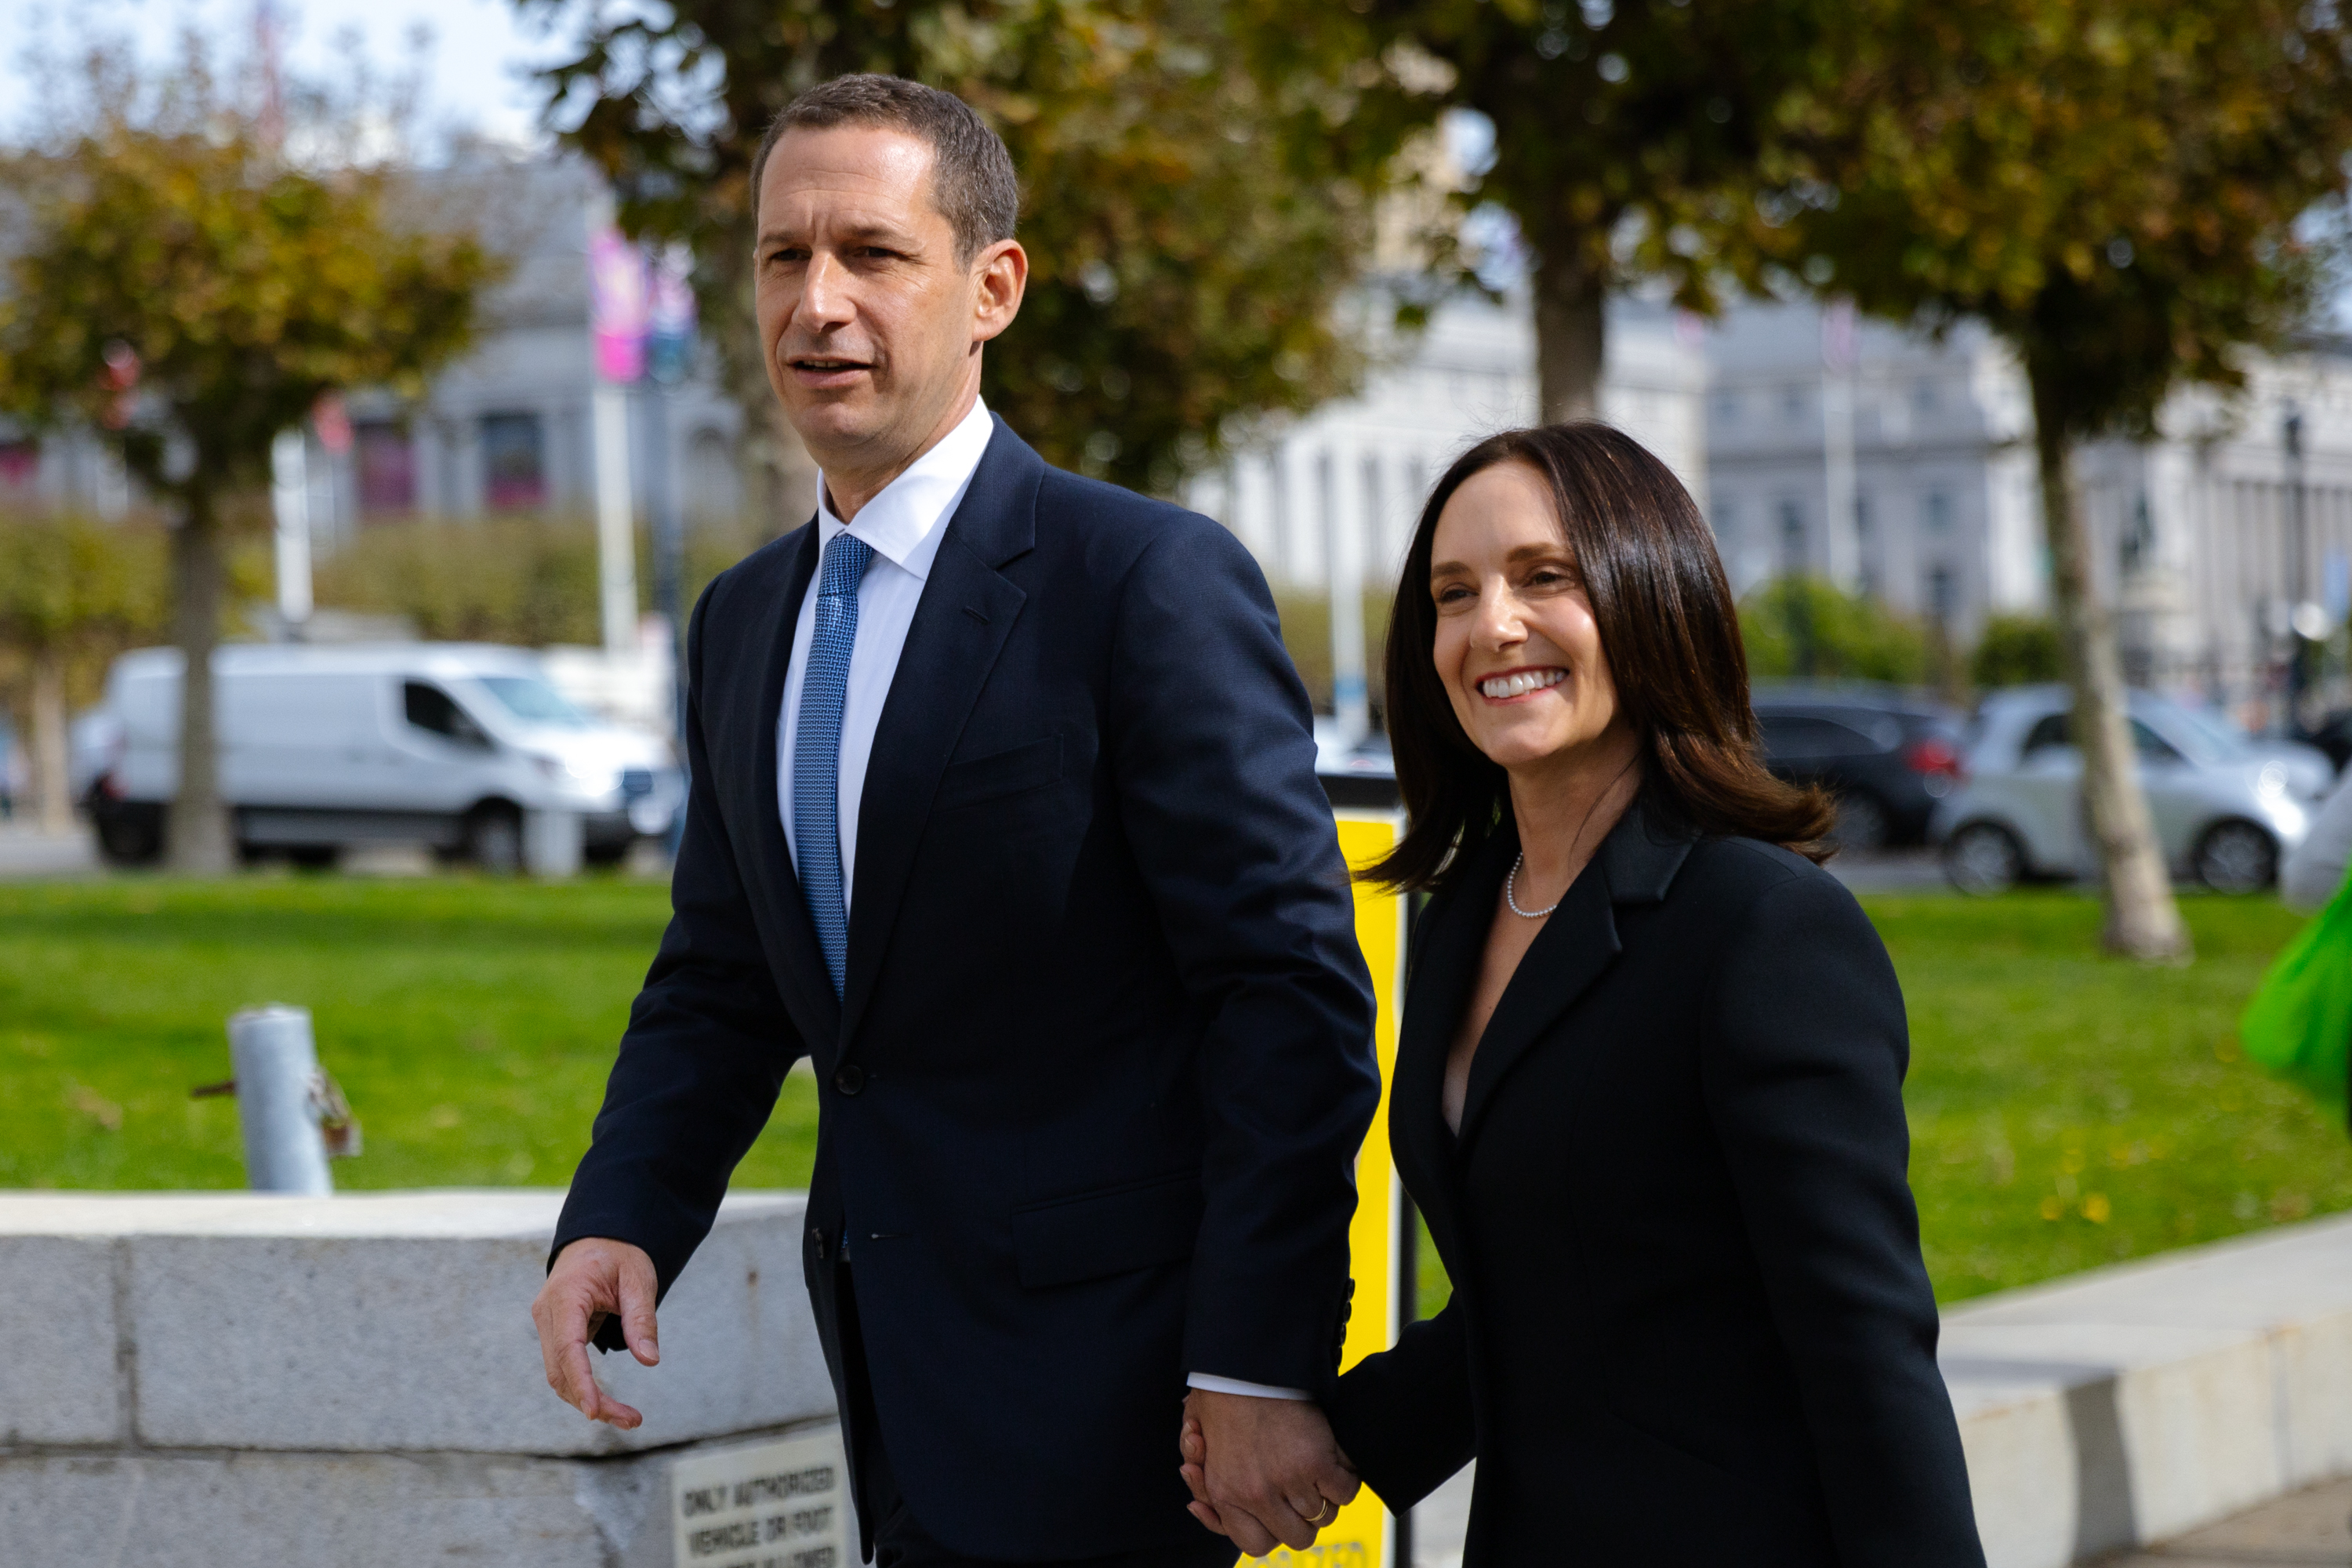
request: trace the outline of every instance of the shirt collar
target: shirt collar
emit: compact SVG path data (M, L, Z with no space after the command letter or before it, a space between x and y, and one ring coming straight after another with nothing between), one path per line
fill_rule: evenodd
M820 485L818 514L820 551L844 531L853 533L881 556L921 580L936 554L938 531L961 500L993 434L993 421L982 401L977 400L962 420L866 504L851 522L844 524L831 510L828 494Z

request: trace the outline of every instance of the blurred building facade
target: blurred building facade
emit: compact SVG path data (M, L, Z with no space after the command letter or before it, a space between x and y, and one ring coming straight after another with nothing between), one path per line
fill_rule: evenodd
M1964 649L1991 613L2046 614L2050 590L2028 391L2014 357L1982 330L1962 323L1941 340L1866 321L1850 324L1809 304L1738 306L1708 330L1706 437L1711 520L1736 590L1790 571L1826 576L1942 627ZM2134 681L2233 708L2261 700L2277 686L2293 606L2312 604L2337 629L2352 609L2352 341L2317 336L2284 357L2250 356L2242 392L2184 391L2163 409L2155 441L2095 443L2079 456L2077 474L2099 592L2116 611L2126 672Z
M1184 500L1236 532L1276 584L1323 590L1338 574L1375 591L1393 587L1425 495L1454 458L1485 437L1536 419L1536 334L1525 291L1513 291L1498 303L1469 295L1445 301L1421 333L1384 342L1361 394L1320 408L1190 484ZM1601 390L1605 416L1643 438L1706 504L1706 367L1695 331L1664 307L1619 300L1609 313L1609 356Z
M1375 590L1392 587L1425 496L1454 458L1486 435L1530 423L1538 412L1531 309L1522 289L1498 302L1465 295L1439 306L1421 333L1383 344L1377 368L1358 396L1327 405L1192 483L1187 502L1234 530L1276 584L1323 589L1338 575ZM1668 463L1705 506L1708 479L1704 417L1706 367L1696 326L1661 305L1626 299L1611 305L1601 400L1604 416L1642 438Z
M436 174L436 184L465 187L454 199L476 207L487 239L512 258L512 271L481 303L481 329L472 351L433 380L421 402L406 403L379 391L348 398L350 439L331 446L311 430L305 470L313 549L324 553L370 524L417 517L469 518L507 514L586 514L593 509L595 465L590 410L595 385L585 249L591 225L605 208L602 184L578 158L561 156L466 166ZM741 416L718 390L705 354L696 354L677 384L658 394L648 383L629 388L631 489L641 518L666 489L686 517L737 518L740 508L734 449ZM97 442L68 432L36 440L0 429L0 503L73 506L117 516L132 500L127 479Z

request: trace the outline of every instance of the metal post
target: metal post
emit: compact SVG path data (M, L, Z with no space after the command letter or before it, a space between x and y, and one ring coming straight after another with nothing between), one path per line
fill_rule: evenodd
M1349 751L1363 742L1370 730L1363 616L1362 530L1352 525L1339 491L1346 478L1335 454L1328 450L1318 458L1318 489L1325 546L1325 565L1330 608L1328 619L1332 658L1334 715L1340 745Z
M271 457L277 604L289 637L298 641L313 608L306 437L300 427L279 432L272 441Z
M1397 1190L1396 1278L1393 1286L1399 1336L1418 1319L1418 1243L1420 1222L1416 1205L1399 1181ZM1410 1507L1394 1513L1391 1555L1392 1568L1414 1568L1413 1511Z
M2290 736L2302 733L2304 726L2303 703L2309 687L2315 646L2305 605L2310 597L2308 584L2308 526L2303 439L2303 416L2297 405L2288 404L2282 429L2287 464L2290 558L2286 586L2290 600L2286 709L2284 731Z
M633 505L631 492L627 392L624 386L600 378L592 395L595 465L595 500L598 523L601 616L604 643L608 652L622 653L636 647L637 604Z
M319 1121L322 1086L309 1011L299 1007L271 1005L237 1012L227 1024L250 1188L258 1191L328 1195L333 1192L326 1146Z
M681 766L687 754L685 734L686 700L683 522L677 500L676 473L671 452L670 399L667 385L657 377L653 384L654 437L649 448L649 489L652 500L653 563L656 603L670 627L672 732Z
M1857 506L1855 408L1856 315L1852 300L1839 300L1827 306L1822 318L1822 375L1821 386L1824 447L1825 517L1825 566L1830 580L1842 591L1854 593L1861 582L1861 545Z

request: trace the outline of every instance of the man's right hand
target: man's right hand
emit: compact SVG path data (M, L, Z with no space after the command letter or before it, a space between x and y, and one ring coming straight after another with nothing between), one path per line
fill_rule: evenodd
M618 1315L628 1348L641 1364L650 1367L659 1363L656 1320L657 1274L648 1254L631 1244L605 1238L584 1237L563 1247L532 1306L549 1385L588 1417L625 1430L636 1428L644 1419L638 1411L608 1396L595 1383L588 1352L589 1340L604 1316Z

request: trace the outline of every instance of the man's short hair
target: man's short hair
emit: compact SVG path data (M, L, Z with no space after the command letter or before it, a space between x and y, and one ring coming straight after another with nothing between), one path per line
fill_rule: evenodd
M935 152L930 190L934 207L948 220L956 237L959 263L968 263L982 247L1013 237L1021 195L1010 154L1001 138L961 99L934 88L894 76L861 73L837 77L799 94L776 115L755 152L751 172L753 198L756 205L769 155L785 132L796 128L824 129L846 123L873 125L900 131L928 142Z

